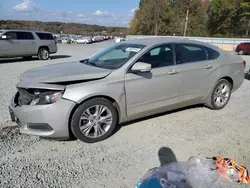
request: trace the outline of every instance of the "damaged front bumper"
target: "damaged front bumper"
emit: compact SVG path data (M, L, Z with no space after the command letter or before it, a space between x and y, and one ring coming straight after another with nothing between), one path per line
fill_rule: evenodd
M56 102L52 104L40 105L20 105L17 103L18 99L17 100L18 94L14 98L13 96L11 103L9 107L10 116L12 121L17 123L20 127L20 132L26 134L44 137L51 138L60 139L69 138L69 119L72 111L76 104L75 102L71 101L61 98Z

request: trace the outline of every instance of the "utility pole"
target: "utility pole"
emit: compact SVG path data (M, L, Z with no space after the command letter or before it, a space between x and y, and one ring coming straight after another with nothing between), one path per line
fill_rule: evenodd
M188 4L188 8L186 13L186 17L184 31L184 36L186 36L187 29L188 25L189 15L189 11L190 5L192 1L193 0L189 0Z
M184 36L186 36L187 27L188 25L189 13L189 9L188 9L186 14L186 18L184 32Z

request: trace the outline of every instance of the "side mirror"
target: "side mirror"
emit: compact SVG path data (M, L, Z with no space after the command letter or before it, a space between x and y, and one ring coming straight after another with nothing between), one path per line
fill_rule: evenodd
M146 63L142 62L139 62L135 63L132 67L131 71L134 72L150 72L151 70L151 64Z
M6 40L7 38L7 36L6 35L2 35L1 38L1 39Z

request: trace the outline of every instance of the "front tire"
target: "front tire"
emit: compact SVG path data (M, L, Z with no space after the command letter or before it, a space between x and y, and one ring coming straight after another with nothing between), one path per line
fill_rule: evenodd
M39 61L40 60L48 60L49 58L49 52L47 48L40 48L38 54Z
M80 140L87 143L93 143L101 141L106 139L111 136L114 131L118 121L118 115L117 110L113 104L108 100L104 98L95 98L85 102L77 108L72 117L71 122L71 129L75 137Z
M224 108L228 103L230 99L232 90L232 85L229 81L225 79L220 79L222 80L219 80L213 89L211 94L206 105L208 107L214 110L219 110Z

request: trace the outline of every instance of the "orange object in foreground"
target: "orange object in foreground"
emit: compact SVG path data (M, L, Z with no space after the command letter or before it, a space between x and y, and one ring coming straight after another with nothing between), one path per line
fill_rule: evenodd
M222 177L228 180L231 180L232 177L237 177L239 183L243 183L250 184L250 177L247 168L243 166L236 164L235 160L231 159L224 158L218 157L214 157L213 160L216 160L216 167L218 171Z

